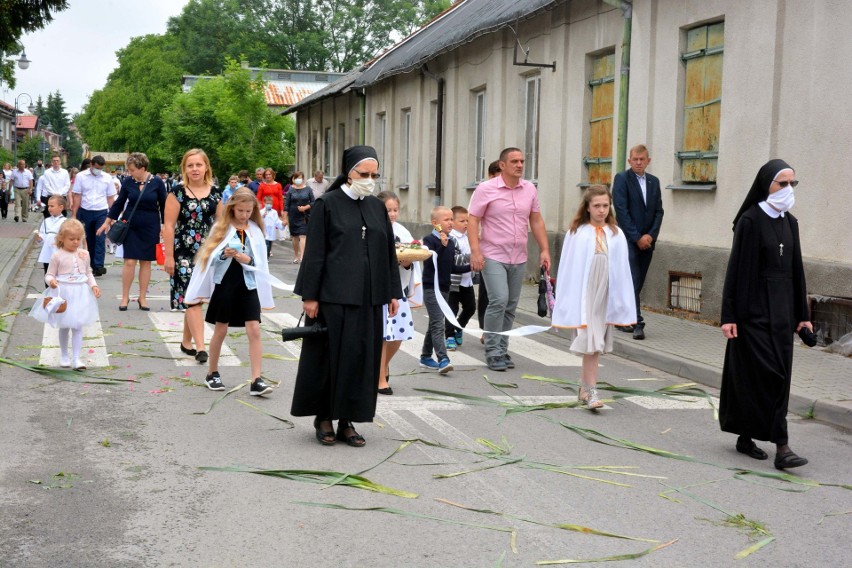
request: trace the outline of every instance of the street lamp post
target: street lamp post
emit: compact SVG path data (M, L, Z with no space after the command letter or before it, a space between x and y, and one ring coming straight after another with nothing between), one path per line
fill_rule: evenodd
M13 153L14 161L17 165L17 154L18 142L17 133L18 111L18 102L20 97L25 96L29 99L29 103L28 110L32 113L35 109L31 96L27 93L20 93L15 97L14 104L14 114L15 114L13 126L14 126L13 147ZM29 63L27 60L27 67Z

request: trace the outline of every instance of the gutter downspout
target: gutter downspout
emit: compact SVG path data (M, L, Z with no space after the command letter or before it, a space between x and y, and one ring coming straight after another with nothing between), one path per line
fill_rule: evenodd
M621 64L620 68L621 78L619 85L619 99L616 155L611 174L613 176L626 167L627 150L628 109L630 64L631 33L632 23L632 0L603 0L604 3L621 9L624 19L624 25L621 52Z
M366 111L366 96L365 89L362 88L354 92L359 99L359 112L360 118L359 122L358 143L360 146L365 144Z
M436 144L435 183L435 205L442 205L442 167L443 133L444 95L445 80L428 70L425 63L421 70L424 75L437 81L437 87L438 91L436 119Z

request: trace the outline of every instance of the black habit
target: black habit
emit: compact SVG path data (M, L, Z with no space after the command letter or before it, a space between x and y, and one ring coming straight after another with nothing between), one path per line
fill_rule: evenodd
M724 363L719 413L721 430L778 444L786 444L788 440L786 417L790 390L793 353L793 337L798 323L809 319L798 225L796 218L788 213L784 217L772 218L755 203L739 214L724 287L721 324L736 323L738 336L728 340Z
M327 192L314 202L306 237L307 245L294 290L304 301L319 300L318 319L328 327L328 335L303 339L291 411L293 416L317 416L323 419L346 419L356 422L371 422L375 414L384 326L383 306L402 295L392 227L384 203L373 196L354 200L340 188Z

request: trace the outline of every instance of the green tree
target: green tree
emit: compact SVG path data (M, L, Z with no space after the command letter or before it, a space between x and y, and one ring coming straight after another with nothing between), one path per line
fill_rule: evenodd
M450 5L449 0L236 0L190 0L180 15L169 20L168 34L173 35L182 47L184 68L191 74L217 74L222 72L224 57L240 60L244 58L254 65L275 68L347 71L366 61Z
M23 49L20 39L25 33L44 28L53 18L52 12L59 12L68 8L68 0L0 0L0 81L6 83L10 89L14 89L16 85L15 74L15 55L19 54Z
M176 163L187 149L197 147L204 149L210 159L214 174L221 180L242 169L252 169L261 163L279 169L293 162L294 127L292 118L279 115L269 109L265 100L262 81L251 81L250 73L233 60L228 60L223 76L197 82L190 92L178 94L164 113L163 139L168 150Z
M40 117L46 112L46 108L43 101L42 97L39 93L35 105L35 109L33 114Z
M60 92L58 90L53 93L49 93L46 106L43 113L39 115L43 120L49 121L53 131L63 135L67 134L70 126L70 119L65 108L65 102Z
M22 159L26 160L27 165L30 166L34 165L36 161L42 158L42 151L40 147L40 142L45 140L39 136L35 136L33 137L26 137L22 142L17 145L17 155L19 160Z
M119 65L110 75L104 88L94 92L75 122L91 149L102 151L139 151L147 153L152 162L151 169L163 169L170 163L170 156L163 153L161 139L163 110L180 90L182 71L179 62L179 50L172 36L148 35L133 38L127 46L117 52Z

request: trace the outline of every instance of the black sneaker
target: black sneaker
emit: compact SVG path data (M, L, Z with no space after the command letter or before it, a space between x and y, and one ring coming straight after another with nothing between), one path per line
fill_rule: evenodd
M195 359L196 359L198 363L203 364L207 363L209 356L208 358L208 353L205 351L198 351L195 355Z
M252 382L250 386L250 390L249 394L252 396L261 396L266 394L272 391L272 387L271 387L264 382L262 378L258 377Z
M226 389L221 381L220 375L217 371L207 375L205 379L208 389L216 391L221 391Z

